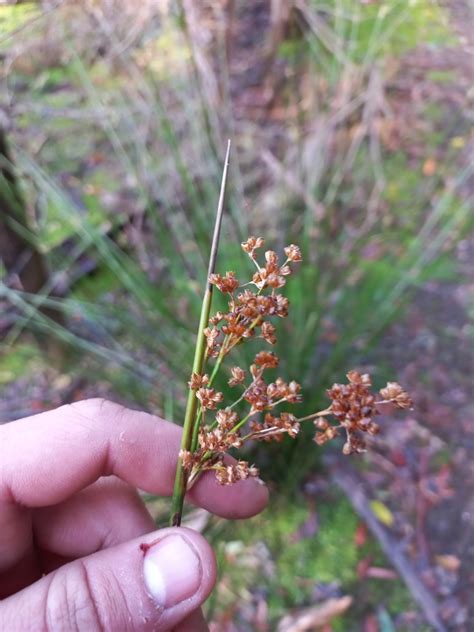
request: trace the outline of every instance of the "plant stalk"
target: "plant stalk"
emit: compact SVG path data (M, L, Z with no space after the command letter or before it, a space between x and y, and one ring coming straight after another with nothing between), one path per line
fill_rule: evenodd
M215 223L204 296L202 304L194 357L192 372L201 375L203 370L206 345L204 330L208 325L212 300L213 286L209 281L210 275L214 273L218 249L222 220L231 141L229 140L227 146ZM187 483L187 477L182 465L182 459L178 456L174 487L171 506L170 526L180 526ZM189 388L181 444L181 450L187 451L191 449L193 436L195 432L194 426L199 421L196 419L197 405L196 391Z

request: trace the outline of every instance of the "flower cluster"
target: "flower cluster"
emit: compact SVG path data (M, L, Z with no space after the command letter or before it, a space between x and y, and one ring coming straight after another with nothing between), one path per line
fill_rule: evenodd
M260 337L270 344L276 344L275 327L268 319L274 317L285 318L288 314L289 303L287 298L275 291L285 285L287 276L293 272L290 264L301 261L301 253L299 247L293 244L285 248L286 259L281 265L277 253L269 249L264 253L265 265L260 265L256 257L256 251L264 246L263 238L251 237L242 244L242 249L247 253L257 269L251 280L245 286L254 285L257 291L253 291L239 283L233 271L226 272L225 276L213 273L208 280L223 293L229 295L228 313L219 312L210 318L209 325L204 331L207 341L207 356L223 358L235 346L247 338Z
M380 413L376 405L390 403L399 408L411 408L412 402L409 396L398 383L391 382L379 392L383 399L377 399L375 394L371 390L371 379L369 373L361 374L356 371L351 371L347 374L348 384L334 384L327 392L332 403L330 407L315 419L314 423L317 430L315 440L319 446L339 435L339 429L344 429L346 436L346 442L343 447L344 454L365 452L366 444L362 434L376 435L380 432L380 426L372 420ZM330 425L326 418L330 414L340 423L336 426Z
M303 422L313 422L316 429L315 442L321 446L345 431L346 441L342 450L346 455L365 451L364 433L373 435L379 432L379 426L373 419L379 414L378 405L387 402L404 409L412 407L411 399L398 383L390 382L380 392L381 400L372 392L370 375L352 371L347 374L348 384L334 384L327 392L332 404L324 410L299 418L293 413L275 410L282 404L296 404L302 401L300 385L295 381L286 382L280 376L270 380L267 376L279 366L279 357L271 351L263 350L257 352L251 365L246 369L236 366L231 367L228 384L239 393L232 405L221 407L224 395L213 387L213 381L224 359L235 346L251 338L259 338L273 346L276 341L276 329L270 319L274 317L285 318L288 314L289 300L279 292L292 272L292 265L303 260L298 246L292 244L283 249L286 257L282 263L272 249L265 252L263 266L257 259L258 251L265 245L261 237L250 237L241 246L257 269L250 280L242 286L233 272L210 275L209 282L228 297L228 311L214 313L204 331L207 342L205 361L216 357L214 369L211 375L193 373L189 382L190 389L194 391L198 402L197 423L191 450L182 450L180 454L182 466L186 474L188 488L203 471L213 470L220 484L226 485L258 475L258 469L241 460L231 463L225 455L231 449L239 448L247 441L281 441L286 434L295 439Z

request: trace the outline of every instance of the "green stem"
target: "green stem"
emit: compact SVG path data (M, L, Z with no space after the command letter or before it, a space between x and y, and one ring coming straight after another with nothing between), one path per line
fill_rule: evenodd
M241 420L230 430L230 434L235 433L242 427L253 414L255 414L255 411L249 413Z
M230 149L230 139L228 142L223 171L217 212L211 249L208 272L206 282L206 288L202 304L192 371L200 375L202 374L206 345L204 330L208 325L212 299L213 286L209 281L210 275L214 272L215 268L222 219ZM187 484L187 478L182 465L182 459L178 456L174 487L171 505L171 511L170 522L171 526L179 526L181 523L184 500ZM193 437L195 433L197 402L196 391L189 388L180 450L189 451L192 446Z

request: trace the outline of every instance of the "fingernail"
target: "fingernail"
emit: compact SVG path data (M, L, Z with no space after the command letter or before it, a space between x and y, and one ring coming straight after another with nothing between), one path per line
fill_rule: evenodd
M202 578L202 568L200 558L188 540L178 535L169 535L152 545L147 551L144 557L144 579L147 590L159 606L166 608L173 606L194 595L200 586Z

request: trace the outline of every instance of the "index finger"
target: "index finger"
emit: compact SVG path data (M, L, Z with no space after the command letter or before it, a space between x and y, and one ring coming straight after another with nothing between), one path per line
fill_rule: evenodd
M37 507L57 504L102 476L115 475L132 485L152 494L171 495L182 430L178 426L146 413L132 410L104 400L95 399L80 402L27 418L0 427L0 530L3 542L11 543L24 528L25 507ZM267 501L268 493L265 487L250 479L225 487L219 485L212 474L206 474L196 484L188 496L192 502L222 517L241 518L252 516L262 510Z

